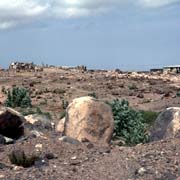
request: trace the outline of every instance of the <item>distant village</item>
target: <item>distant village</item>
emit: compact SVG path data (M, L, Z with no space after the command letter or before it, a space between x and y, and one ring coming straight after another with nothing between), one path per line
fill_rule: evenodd
M44 69L51 68L56 68L66 70L76 70L87 71L87 67L83 65L78 66L74 67L66 66L57 66L59 67L52 65L37 65L32 62L25 62L13 61L9 66L8 70L18 72L26 71L29 72L40 72L44 70ZM166 73L179 74L180 72L180 65L172 65L168 66L164 66L163 68L155 68L151 69L148 71L139 71L139 73L163 73L168 74ZM123 73L120 69L115 69L116 72ZM5 71L4 69L0 67L0 71ZM127 73L127 72L123 72L125 73Z
M21 72L25 71L30 72L40 72L44 70L46 68L55 68L67 70L74 69L86 71L87 69L87 67L83 65L75 67L63 66L55 67L57 66L51 65L37 65L32 62L22 62L14 61L16 62L12 62L9 66L8 70L17 72ZM4 69L0 67L1 72L3 69L4 71Z

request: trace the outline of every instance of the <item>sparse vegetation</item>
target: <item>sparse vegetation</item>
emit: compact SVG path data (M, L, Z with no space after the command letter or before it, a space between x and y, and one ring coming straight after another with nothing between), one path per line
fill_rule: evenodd
M94 92L90 93L87 95L96 99L98 99L98 97L96 93Z
M62 102L62 107L64 110L68 107L69 103L69 102L63 99Z
M178 97L180 97L180 92L177 92L176 95Z
M40 102L40 105L47 105L48 101L47 103L47 99L44 98L44 100Z
M64 94L66 91L63 89L57 88L53 90L53 93L58 94Z
M2 86L1 92L4 94L7 94L7 90L6 90L5 86Z
M60 111L60 119L64 118L66 115L66 111L62 111L61 113Z
M38 106L36 109L36 114L45 115L47 118L52 119L52 117L50 113L48 112L46 112L42 111Z
M144 120L142 115L140 112L136 111L129 107L129 105L128 101L124 100L117 100L119 99L115 100L111 103L109 104L111 105L114 117L115 125L114 134L114 138L118 138L123 139L126 143L127 144L132 145L140 143L144 143L148 141L147 126L147 125Z
M31 99L29 95L28 90L24 88L15 87L14 86L12 90L8 90L7 94L7 98L5 102L5 106L10 107L14 107L12 108L18 107L25 108L30 107L32 106L31 101Z
M136 85L137 84L132 84L128 86L129 90L134 90L138 89Z
M158 112L146 111L140 111L140 113L141 113L144 120L147 124L152 125L158 116L160 114Z
M52 119L52 115L48 112L46 112L42 111L39 107L35 107L34 109L30 108L25 108L27 109L21 108L20 111L23 116L27 116L29 115L36 114L45 115L47 118Z

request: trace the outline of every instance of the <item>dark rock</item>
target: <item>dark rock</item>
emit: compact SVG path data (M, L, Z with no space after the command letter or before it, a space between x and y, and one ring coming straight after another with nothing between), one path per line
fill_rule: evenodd
M138 93L137 96L139 98L144 98L144 97L143 93Z
M0 144L4 145L5 143L6 145L6 141L4 137L5 136L0 135Z
M56 156L52 153L46 153L45 156L45 158L49 160L57 158L57 156Z
M5 108L1 111L0 112L0 132L2 135L12 139L17 139L23 135L24 133L24 124L23 124L25 121L24 117L19 113L16 111L10 108Z

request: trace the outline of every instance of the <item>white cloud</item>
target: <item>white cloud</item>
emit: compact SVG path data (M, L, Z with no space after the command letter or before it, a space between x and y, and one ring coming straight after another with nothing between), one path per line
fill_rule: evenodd
M180 2L180 0L0 0L0 29L4 29L9 28L18 24L27 23L39 19L48 17L55 18L68 18L84 16L92 15L108 11L114 7L119 7L125 5L136 5L147 8L145 7L155 8Z
M41 4L36 0L0 0L0 28L3 29L11 27L16 25L16 24L28 22L33 20L39 17L45 13L48 8L49 8L47 3Z
M176 3L180 3L180 0L139 0L139 1L142 6L155 8L163 6L170 5Z

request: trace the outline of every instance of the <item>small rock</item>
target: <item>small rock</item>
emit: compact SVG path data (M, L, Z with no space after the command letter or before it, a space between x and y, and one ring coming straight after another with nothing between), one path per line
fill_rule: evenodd
M76 160L78 158L75 156L70 159L72 160Z
M36 150L41 151L42 151L42 144L36 144L35 146Z
M49 160L57 158L57 156L56 156L52 153L46 153L45 156L45 158Z
M30 135L35 135L37 137L43 136L43 133L36 130L32 130L30 133L32 134Z
M126 144L125 141L121 140L113 140L115 141L111 141L111 144L115 146L124 146Z
M139 98L144 98L144 97L143 93L138 93L137 96Z
M144 167L142 167L136 172L140 175L143 176L145 174L146 170Z
M45 165L48 165L48 162L46 160L42 159L35 161L35 165L34 163L35 167L37 167L38 168Z
M0 178L0 179L3 178L5 178L5 175L2 175L1 173Z
M14 140L10 138L4 136L4 137L6 144L13 144L14 142Z
M91 143L89 143L85 146L89 149L91 149L95 146Z
M76 145L80 144L81 143L77 140L67 136L62 136L64 137L59 138L59 140L64 142Z
M15 171L19 171L23 169L23 167L19 166L14 166L13 169Z

